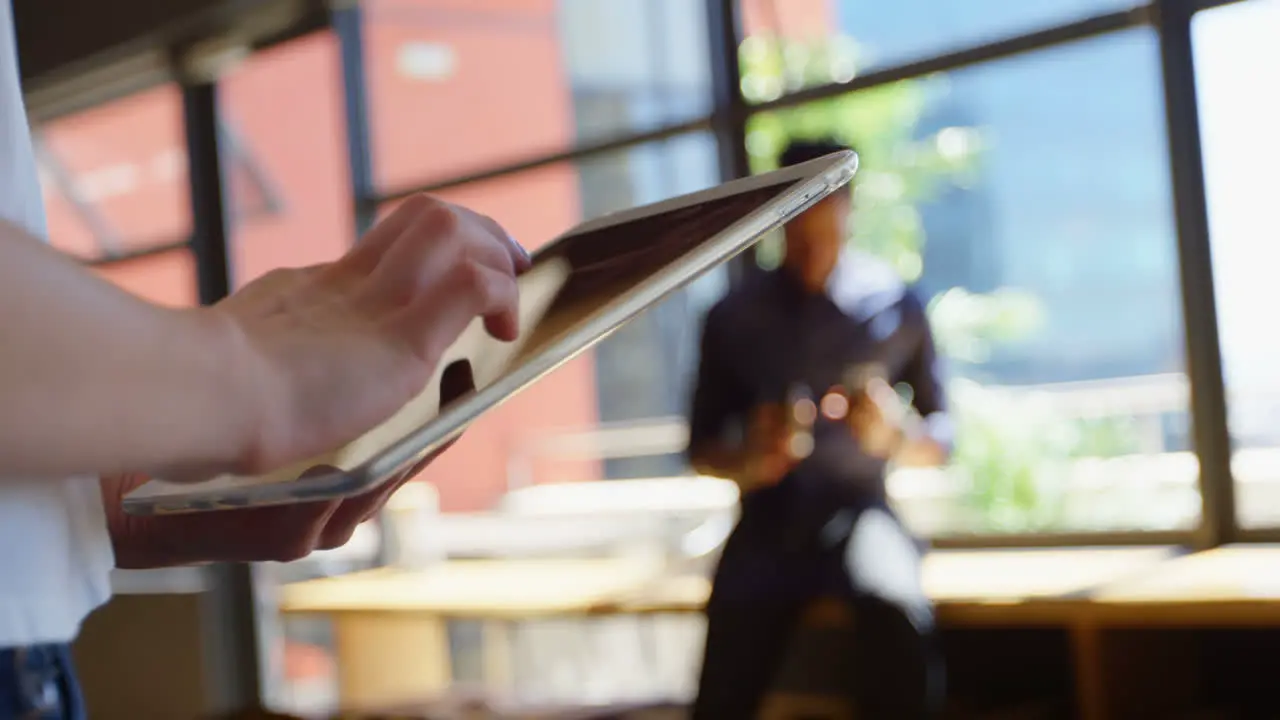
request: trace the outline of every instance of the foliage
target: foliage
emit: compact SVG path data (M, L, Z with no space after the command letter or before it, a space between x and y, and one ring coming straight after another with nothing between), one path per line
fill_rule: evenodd
M978 511L987 530L1022 532L1063 528L1065 489L1072 484L1070 474L1080 467L1076 459L1115 457L1139 452L1139 435L1132 418L1064 419L1048 397L1024 390L987 387L963 378L954 380L949 389L953 401L957 432L953 469L967 484L966 504Z
M899 82L754 116L747 129L747 147L753 173L775 169L779 153L794 139L834 138L858 149L860 166L855 187L856 222L852 223L854 244L889 261L909 282L918 279L923 269L924 228L917 208L948 185L966 185L973 177L973 162L979 149L976 130L950 127L918 138L917 127L931 93L945 88L944 80ZM740 55L743 91L750 103L774 99L781 91L851 77L855 53L847 40L805 44L754 36L744 41ZM766 245L763 260L769 264L776 262L779 245Z
M953 471L959 473L969 488L964 501L978 511L989 530L1022 531L1052 527L1058 524L1062 505L1057 494L1066 484L1067 461L1071 455L1072 441L1067 429L1046 404L1025 396L984 387L970 380L956 379L950 386L957 432Z
M929 314L937 346L942 354L953 361L971 364L980 364L989 360L993 346L1022 339L1038 330L1044 322L1043 308L1035 296L1025 291L1009 288L1003 288L987 293L972 293L961 287L955 287L941 293L930 301Z

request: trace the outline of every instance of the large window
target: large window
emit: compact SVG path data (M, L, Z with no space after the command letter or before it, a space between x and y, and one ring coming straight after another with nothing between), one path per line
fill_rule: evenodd
M366 25L367 69L375 171L379 187L396 190L568 149L583 142L599 141L698 117L710 109L705 19L702 4L685 0L577 0L512 3L475 3L452 0L369 0L363 4Z
M943 472L905 471L891 478L891 491L918 530L929 533L1189 528L1199 515L1196 463L1190 447L1176 256L1155 34L1139 29L758 115L748 124L747 145L755 170L768 169L788 139L832 134L854 145L864 158L854 192L853 246L880 255L929 302L935 338L948 362L950 392L958 433L954 464ZM807 43L766 36L744 43L744 56L766 43L781 57L803 58ZM744 87L756 87L777 65L744 57ZM763 246L758 259L776 263L773 246Z
M1280 223L1272 212L1276 167L1280 165L1280 142L1275 133L1280 124L1280 101L1271 90L1280 80L1280 52L1273 33L1280 22L1280 1L1252 0L1198 13L1193 24L1196 77L1222 359L1227 386L1230 429L1235 450L1233 464L1239 518L1247 526L1280 526L1280 377L1272 363L1280 356L1280 340L1269 312L1272 300L1269 292L1280 255L1275 242Z

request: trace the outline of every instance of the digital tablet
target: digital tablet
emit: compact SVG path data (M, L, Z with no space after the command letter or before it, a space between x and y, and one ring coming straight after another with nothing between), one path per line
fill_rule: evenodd
M478 319L453 344L422 393L388 420L341 448L261 476L222 476L196 483L170 483L156 478L124 497L123 508L133 514L197 512L343 498L368 492L397 477L459 435L472 422L530 384L586 350L642 312L743 250L851 180L857 168L857 155L846 151L774 172L730 182L708 190L608 215L583 223L535 252L531 269L519 278L521 334L515 342L502 342L489 336ZM441 386L468 369L473 388L441 407Z

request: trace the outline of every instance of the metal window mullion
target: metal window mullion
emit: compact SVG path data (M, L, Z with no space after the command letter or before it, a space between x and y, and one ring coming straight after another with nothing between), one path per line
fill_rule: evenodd
M209 568L212 589L202 596L202 635L209 705L213 713L249 712L261 706L262 693L258 632L251 566L244 564L221 564ZM215 303L228 295L233 285L229 256L230 231L219 143L217 90L215 82L196 82L182 87L183 115L188 157L189 181L193 233L191 248L195 260L199 301L204 305Z
M342 78L347 149L354 206L355 238L359 237L374 224L379 202L374 178L364 41L364 13L360 3L353 3L349 6L333 10L332 24L339 41Z
M727 181L748 176L751 172L746 145L746 126L749 116L749 109L741 91L741 70L739 60L740 29L737 12L738 0L706 0L709 60L711 73L712 113L710 120L717 147L721 181ZM740 283L754 265L753 254L748 251L731 260L727 267L730 285Z
M1199 463L1202 517L1197 539L1200 546L1211 547L1234 541L1239 536L1231 464L1231 449L1220 344L1199 125L1191 31L1195 0L1159 0L1155 19L1159 37L1171 171L1171 187L1176 226L1186 353L1186 368L1189 381L1194 444Z
M711 124L717 140L721 176L724 181L745 177L750 174L749 161L745 145L745 125L749 110L740 90L741 83L738 51L739 33L736 10L737 0L706 0L708 42L713 100Z
M482 182L568 162L575 162L708 129L713 124L710 115L670 125L654 130L587 144L582 144L568 150L539 156L465 174L428 182L413 186L375 193L371 198L373 206L396 201L417 193L439 191Z
M1195 0L1193 13L1195 12L1231 4L1244 1L1245 0Z
M967 47L867 72L844 82L835 82L795 91L775 99L750 106L749 112L755 113L791 107L874 87L959 69L1150 24L1152 20L1152 5L1143 5L1124 10L1091 17L1077 21Z
M938 550L953 550L1052 547L1173 546L1185 546L1194 544L1195 538L1192 530L1173 530L1161 531L1139 530L1101 530L1099 531L1061 532L1057 531L1039 532L1035 531L1003 534L951 534L935 536L929 539L930 548Z

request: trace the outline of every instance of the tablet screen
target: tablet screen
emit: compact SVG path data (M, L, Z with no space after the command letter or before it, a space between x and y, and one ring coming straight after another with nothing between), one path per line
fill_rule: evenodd
M795 184L790 181L723 197L562 238L535 255L534 264L555 260L565 260L569 268L568 277L552 304L530 335L520 355L520 360L536 355L551 342L611 301L628 292Z

